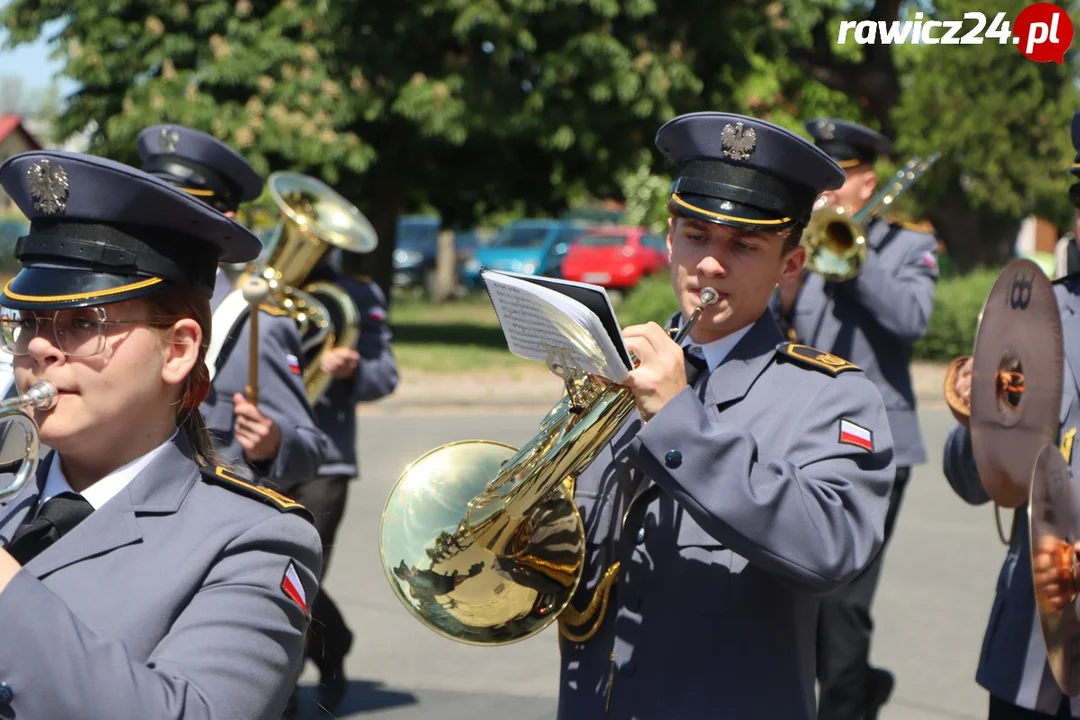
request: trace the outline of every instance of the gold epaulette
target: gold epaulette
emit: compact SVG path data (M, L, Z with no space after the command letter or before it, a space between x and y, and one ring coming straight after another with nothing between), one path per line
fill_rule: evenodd
M260 310L267 313L271 315L278 316L287 315L288 311L282 308L267 304L260 304Z
M788 342L781 344L777 349L778 353L803 365L834 376L842 372L852 370L861 370L858 366L842 358L827 352L801 344Z
M361 283L369 284L373 282L373 279L367 275L358 274L353 276L353 279L358 282Z
M207 481L222 486L284 512L292 512L301 514L311 519L311 514L303 505L271 489L252 484L235 475L221 465L214 468L202 468L202 476Z

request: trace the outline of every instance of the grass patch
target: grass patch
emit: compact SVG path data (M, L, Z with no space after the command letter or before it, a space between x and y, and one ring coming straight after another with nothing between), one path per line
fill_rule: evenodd
M520 371L541 367L538 363L521 359L511 354L489 299L484 292L436 305L421 298L404 294L395 297L391 309L389 322L393 335L393 349L400 368L436 372L452 373L483 370Z

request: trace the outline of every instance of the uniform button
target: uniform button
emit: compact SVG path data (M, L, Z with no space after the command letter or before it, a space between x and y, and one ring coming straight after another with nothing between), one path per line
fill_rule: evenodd
M5 683L0 682L0 705L7 705L11 703L14 697L14 693L10 686Z
M676 468L680 466L682 461L682 456L680 451L676 450L670 450L666 453L665 462L668 468Z
M626 608L632 612L639 612L643 604L641 595L634 595L629 597L626 603Z
M640 545L645 542L646 536L646 531L644 527L640 527L637 531L635 537L635 542Z
M628 660L620 666L620 671L623 675L627 677L633 677L636 673L636 664L632 660Z

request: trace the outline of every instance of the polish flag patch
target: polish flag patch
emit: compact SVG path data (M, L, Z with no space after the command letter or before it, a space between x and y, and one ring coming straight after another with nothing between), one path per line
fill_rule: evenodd
M282 579L281 588L286 596L293 600L302 610L307 616L309 613L305 590L296 570L293 562L290 562Z
M368 312L369 318L377 322L382 322L386 320L387 315L386 310L379 306L372 306Z
M936 257L932 251L925 251L922 256L922 260L923 264L932 269L936 270L938 266Z
M291 354L287 354L286 358L290 372L295 375L301 374L300 364L297 356Z
M873 442L872 431L843 418L840 423L840 430L839 439L840 443L853 445L864 449L873 452Z

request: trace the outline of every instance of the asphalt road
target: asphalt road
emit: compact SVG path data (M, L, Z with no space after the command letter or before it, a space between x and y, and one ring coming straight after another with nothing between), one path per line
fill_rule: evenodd
M436 445L455 440L481 438L519 445L535 434L542 411L444 414L425 417L414 414L368 415L360 418L363 480L352 485L348 507L326 582L357 636L347 667L351 687L337 717L407 718L444 720L517 717L526 720L553 719L557 689L557 653L555 629L522 643L496 648L474 648L441 638L411 617L392 594L379 561L378 530L383 503L405 465ZM878 720L985 719L986 696L973 679L998 572L1005 550L996 533L992 506L969 507L954 495L940 471L943 440L953 421L947 409L940 404L920 412L931 460L914 471L888 554L876 603L876 632L871 660L895 672L898 687ZM302 678L306 717L315 718L313 689L314 673L310 666Z

